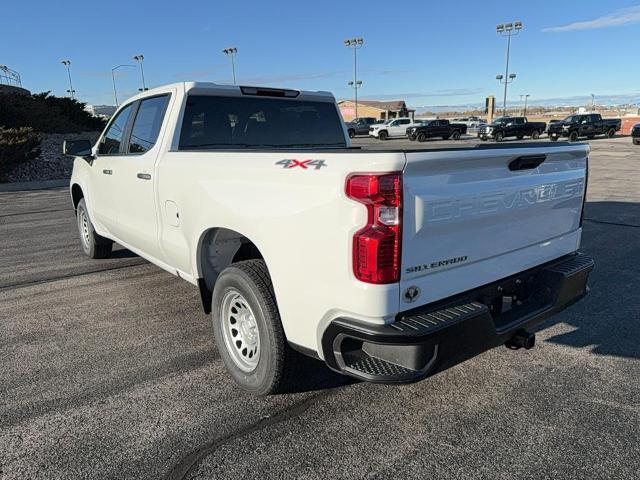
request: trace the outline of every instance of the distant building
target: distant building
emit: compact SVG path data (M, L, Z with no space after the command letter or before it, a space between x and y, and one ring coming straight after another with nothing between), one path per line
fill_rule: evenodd
M384 120L401 117L409 117L413 118L415 113L415 109L409 109L403 100L387 101L359 100L357 111L359 117L372 117L380 120ZM345 121L353 120L356 116L355 102L350 100L342 100L337 102L342 115Z
M85 107L85 110L95 116L101 117L107 119L111 117L116 111L116 107L108 105L91 105L87 104Z

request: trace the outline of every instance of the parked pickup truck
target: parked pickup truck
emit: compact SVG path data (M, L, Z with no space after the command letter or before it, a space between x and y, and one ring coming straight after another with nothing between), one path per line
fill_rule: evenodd
M350 138L353 138L358 135L369 135L370 126L376 123L377 119L373 117L360 117L346 123L347 132Z
M520 140L527 136L537 140L546 129L546 122L529 122L526 117L501 117L496 119L493 123L481 125L478 130L478 136L481 140L485 141L492 137L496 142L500 142L504 139L510 137L515 137Z
M571 141L576 141L581 137L593 138L597 135L605 135L609 138L614 137L617 131L621 130L621 119L603 119L600 114L577 114L568 117L561 121L551 121L549 125L548 133L550 140L555 141L562 137L566 137Z
M457 123L450 123L449 120L443 119L439 120L433 120L417 125L412 126L406 129L406 134L410 140L415 141L424 142L429 138L440 137L445 140L451 139L455 140L459 140L461 136L467 132L467 127L465 124Z
M258 395L289 389L301 364L298 352L323 360L332 369L365 381L396 383L417 381L496 346L532 348L535 340L531 329L585 295L593 260L577 252L580 245L589 145L567 143L405 151L368 151L352 147L334 98L330 93L201 83L178 83L142 92L119 107L95 146L87 140L66 141L64 152L75 156L70 191L77 219L80 244L85 254L94 259L109 257L114 241L198 288L204 312L211 314L212 329L222 361L239 386ZM153 308L154 291L142 292L145 308Z

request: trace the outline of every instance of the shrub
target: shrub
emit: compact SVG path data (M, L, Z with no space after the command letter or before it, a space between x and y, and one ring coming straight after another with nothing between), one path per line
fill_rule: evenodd
M32 128L25 127L19 128L6 128L0 127L0 180L12 166L18 163L36 158L40 153L39 147L40 141L38 136Z
M32 127L36 132L51 133L73 133L77 132L102 130L105 124L104 120L94 116L84 110L85 104L71 98L50 96L50 91L38 94L28 95L20 95L0 94L0 125L9 128Z

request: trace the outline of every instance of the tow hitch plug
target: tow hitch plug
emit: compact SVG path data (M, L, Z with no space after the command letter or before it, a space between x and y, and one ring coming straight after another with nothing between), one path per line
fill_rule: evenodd
M529 350L535 346L535 334L523 329L520 329L515 333L513 337L505 342L505 346L510 349L515 350L522 348Z

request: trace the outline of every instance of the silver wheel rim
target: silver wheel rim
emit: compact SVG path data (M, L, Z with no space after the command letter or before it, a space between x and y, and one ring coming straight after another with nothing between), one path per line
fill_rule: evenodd
M79 214L79 223L81 239L85 246L89 247L90 243L90 230L88 217L84 209L80 209Z
M258 326L253 312L244 296L234 289L230 289L224 296L222 302L221 315L222 331L226 348L236 366L245 372L251 372L257 367L260 356L260 338Z

